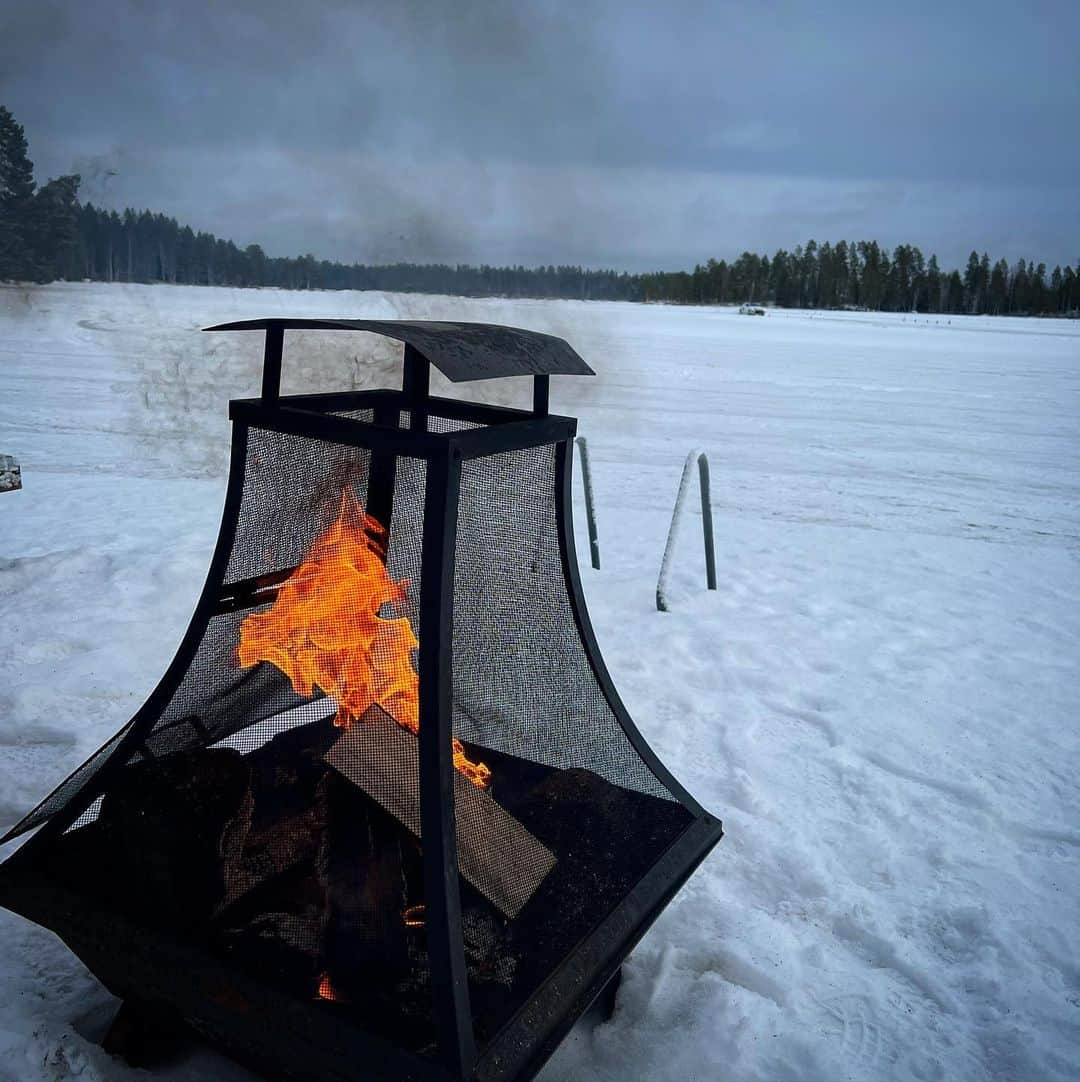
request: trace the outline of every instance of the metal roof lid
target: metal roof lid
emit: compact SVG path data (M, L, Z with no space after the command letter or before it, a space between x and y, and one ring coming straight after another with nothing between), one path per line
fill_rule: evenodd
M492 324L443 321L402 321L347 319L310 319L268 318L233 322L205 328L209 331L282 329L367 331L399 340L413 347L451 381L458 382L504 377L562 374L593 375L593 371L566 341L560 338L534 331Z

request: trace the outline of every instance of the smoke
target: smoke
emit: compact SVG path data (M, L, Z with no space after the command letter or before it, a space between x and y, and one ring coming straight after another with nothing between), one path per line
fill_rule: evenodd
M81 177L79 195L81 200L108 206L115 179L124 173L126 155L122 148L115 148L105 153L76 156L68 172L77 174Z

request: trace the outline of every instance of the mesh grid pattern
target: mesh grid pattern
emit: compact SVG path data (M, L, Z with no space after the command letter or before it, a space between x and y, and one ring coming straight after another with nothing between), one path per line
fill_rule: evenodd
M225 576L226 585L295 569L318 536L328 529L340 512L342 491L349 489L362 504L366 499L371 456L369 452L268 430L250 429L243 492L234 541ZM269 612L272 600L262 605L213 617L193 661L144 745L155 757L213 742L265 719L302 705L308 697L297 694L285 674L268 663L243 669L235 659L242 620L253 612Z
M454 589L452 702L454 734L492 770L489 793L459 785L454 791L461 860L463 830L480 852L473 859L522 904L512 915L492 904L498 894L462 880L463 933L474 1033L483 1047L576 946L628 893L664 849L688 824L690 816L646 766L622 729L596 677L577 628L562 561L556 512L556 446L546 445L465 461L461 478ZM492 831L484 814L485 800L497 806L508 821Z
M21 832L36 828L64 809L81 794L87 784L110 757L120 742L132 727L130 721L79 767L17 824L15 829Z
M454 732L460 738L557 768L587 767L615 784L661 798L674 799L642 761L621 728L595 676L576 626L562 566L555 510L555 446L549 445L465 461L462 474L454 596L453 681Z
M435 433L448 433L473 430L484 426L482 424L464 419L441 416L436 414L431 414L428 418L428 431Z

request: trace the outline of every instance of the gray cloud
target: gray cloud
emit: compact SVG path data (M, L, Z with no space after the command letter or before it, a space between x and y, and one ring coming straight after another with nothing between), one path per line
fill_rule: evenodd
M969 0L948 5L798 4L650 4L410 0L389 4L325 0L300 6L246 1L229 4L107 0L90 5L9 2L0 22L0 97L26 125L41 177L79 167L88 196L111 205L149 206L275 253L305 251L341 259L521 260L678 266L749 247L791 246L807 237L878 236L887 243L910 240L955 261L974 245L1007 255L1074 261L1080 253L1080 145L1071 136L1080 96L1073 52L1080 16L1075 4L1010 5Z

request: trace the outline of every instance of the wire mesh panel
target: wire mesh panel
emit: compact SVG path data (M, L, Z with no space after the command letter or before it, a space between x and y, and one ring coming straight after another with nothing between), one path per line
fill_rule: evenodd
M576 621L560 545L556 445L547 445L464 462L461 482L454 594L453 653L453 731L471 757L484 763L490 775L485 792L461 784L455 789L459 863L464 851L483 871L462 879L463 930L475 1033L482 1044L491 1039L592 928L605 919L692 818L642 760L623 730L595 674ZM500 809L494 829L489 805Z
M462 470L454 601L454 725L458 737L557 768L587 767L617 785L662 798L673 799L631 746L596 678L575 621L562 562L556 514L555 445L548 445L467 461Z

